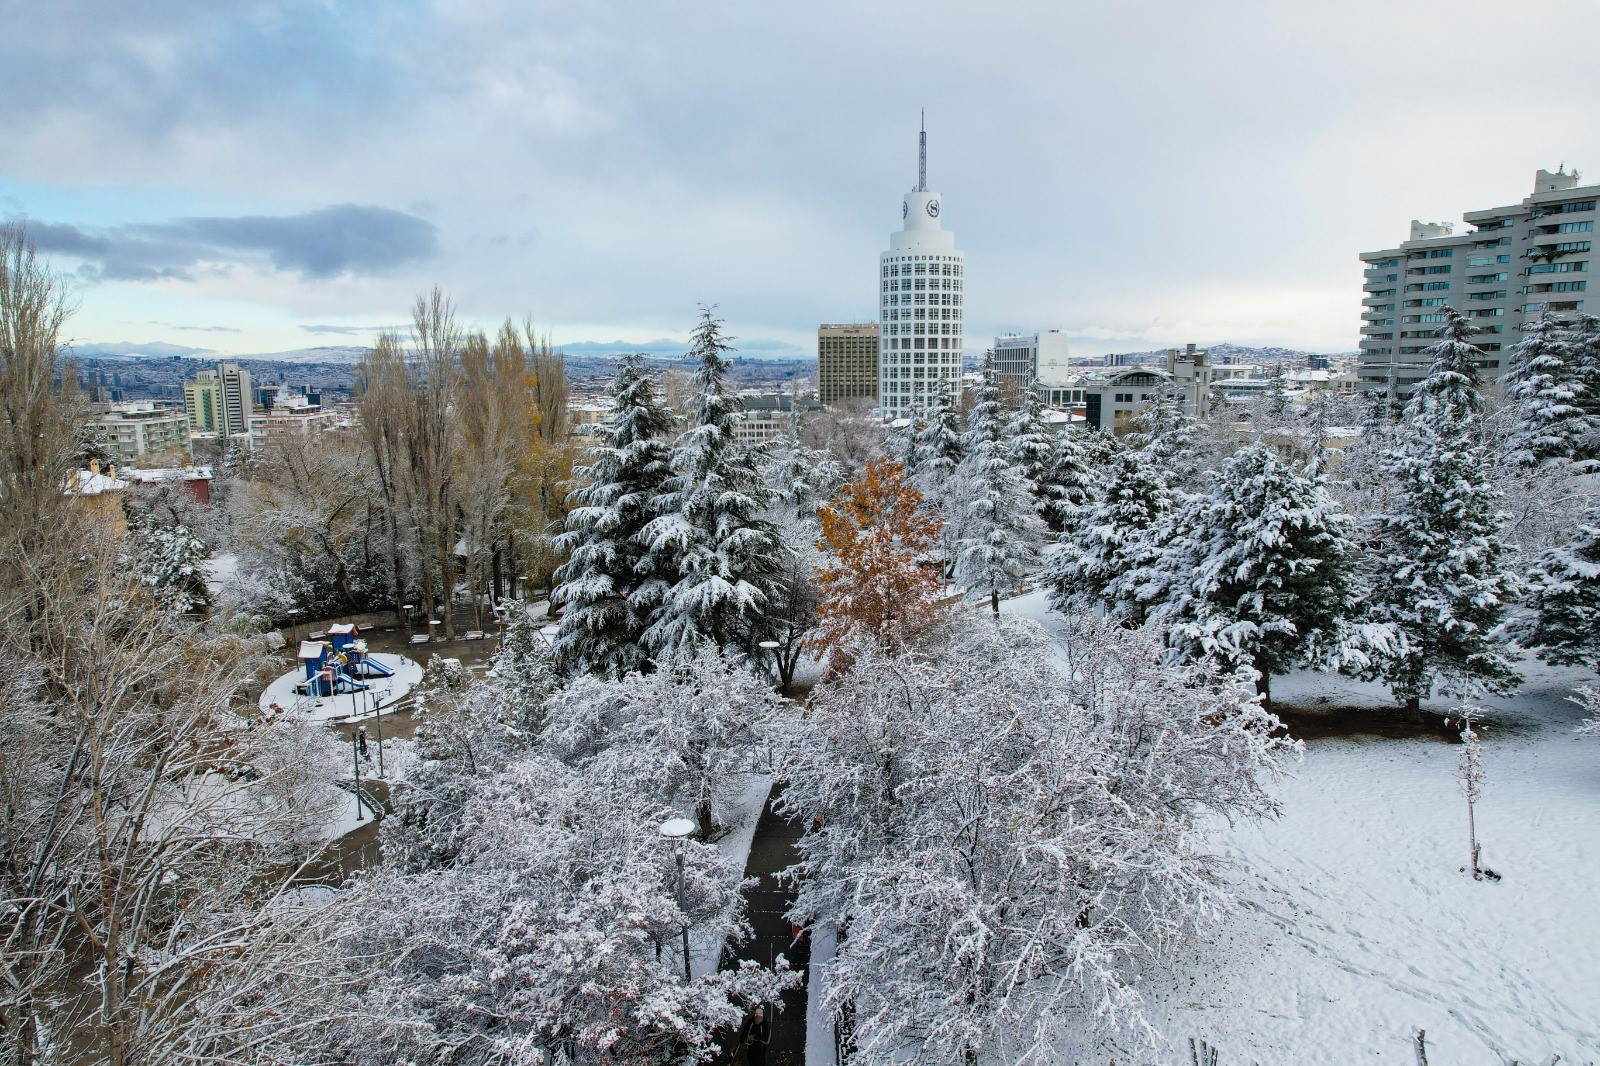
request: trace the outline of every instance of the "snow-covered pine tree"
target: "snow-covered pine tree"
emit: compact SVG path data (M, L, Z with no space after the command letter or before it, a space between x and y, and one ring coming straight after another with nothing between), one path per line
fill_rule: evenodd
M965 454L959 404L943 389L935 395L923 418L919 420L912 441L913 449L909 460L903 463L913 486L931 501L943 489Z
M649 620L635 601L647 545L641 533L655 515L655 502L669 474L669 449L662 438L673 428L674 418L661 403L643 367L643 355L629 355L622 362L612 386L612 409L599 434L591 463L574 472L581 485L568 498L574 504L556 544L570 556L557 571L552 603L563 612L553 650L558 664L568 674L596 672L619 677L648 663L640 642Z
M1525 327L1524 336L1512 349L1509 367L1503 379L1504 394L1509 406L1510 424L1506 442L1509 450L1500 460L1516 467L1539 467L1563 463L1575 457L1592 428L1579 403L1585 391L1574 362L1567 332L1544 310L1534 322Z
M1373 620L1393 627L1400 639L1393 654L1377 658L1368 674L1383 680L1411 711L1437 688L1465 698L1483 692L1507 692L1519 679L1497 630L1516 587L1502 565L1498 499L1481 439L1483 401L1478 367L1484 353L1468 340L1475 330L1461 314L1447 307L1429 373L1407 405L1397 445L1385 462L1393 494L1390 508L1376 531L1377 543L1368 564L1374 567L1370 605Z
M1579 314L1570 324L1566 332L1566 341L1577 380L1582 390L1576 403L1584 414L1589 430L1581 443L1575 458L1582 460L1600 460L1600 319L1590 314Z
M1161 557L1174 495L1142 450L1119 446L1108 460L1101 493L1077 527L1062 536L1059 549L1046 568L1043 579L1050 590L1050 606L1065 613L1102 603L1116 617L1137 622L1143 619L1146 604L1123 594L1111 599L1112 586L1131 571L1154 565Z
M1189 411L1184 397L1173 387L1158 390L1151 403L1135 418L1133 431L1129 436L1128 444L1145 452L1146 457L1170 486L1176 490L1199 487L1202 464L1199 455L1200 431L1197 421Z
M1190 498L1174 520L1180 534L1167 559L1172 592L1151 614L1166 629L1168 642L1190 658L1215 657L1228 667L1253 667L1259 692L1270 702L1270 677L1313 660L1339 633L1355 610L1347 537L1351 521L1338 511L1318 480L1305 475L1259 440L1226 461L1209 493Z
M1520 641L1554 664L1584 666L1600 672L1600 505L1588 508L1569 543L1545 551L1529 573L1525 604L1531 611L1531 617L1519 634Z
M1000 596L1015 592L1025 576L1037 566L1039 548L1045 538L1045 526L1036 509L1036 488L1013 462L992 354L985 355L982 380L976 393L962 445L966 454L953 481L966 486L965 514L955 552L954 580L971 600L987 600L998 619Z
M1069 430L1055 431L1044 421L1042 404L1036 390L1026 389L1020 406L1005 425L1003 433L1013 465L1033 485L1036 509L1051 531L1058 534L1073 523L1092 495L1092 475L1080 441Z
M816 544L822 532L817 508L833 495L844 481L844 467L824 451L806 446L800 439L797 419L791 419L789 430L762 470L771 500L765 513L789 551L771 611L777 648L772 655L780 686L787 689L792 683L807 645L808 636L818 620L819 595L815 577L823 556Z
M778 592L788 552L771 523L760 516L768 495L753 455L736 440L734 428L742 404L725 390L726 352L733 351L710 308L702 308L687 357L697 362L691 425L672 445L671 473L657 501L657 515L643 532L650 548L641 566L648 574L634 598L651 616L642 641L653 657L665 660L690 651L704 638L722 649L740 648L750 654L774 629L769 613Z
M210 549L184 525L166 525L148 520L130 528L124 547L125 559L142 585L150 589L161 609L182 613L205 611L211 606L204 565L210 557Z

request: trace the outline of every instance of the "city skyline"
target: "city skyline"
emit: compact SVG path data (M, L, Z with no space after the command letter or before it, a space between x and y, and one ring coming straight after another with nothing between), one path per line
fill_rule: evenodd
M451 8L246 4L208 12L90 3L17 10L18 31L0 49L17 87L0 106L11 135L0 149L0 216L26 219L41 248L78 283L76 341L167 343L238 354L370 341L377 328L403 323L413 294L439 283L474 326L529 313L561 343L683 339L699 303L715 303L746 355L812 355L818 323L875 318L871 262L911 177L910 132L926 106L939 184L975 263L966 309L966 355L978 354L997 333L1061 329L1082 355L1221 341L1332 352L1357 348L1361 250L1388 245L1411 219L1459 222L1460 204L1508 202L1536 167L1589 167L1576 134L1600 76L1578 63L1515 79L1497 44L1504 8L1487 4L1342 5L1336 10L1262 9L1241 3L1172 11L1154 24L1133 12L1012 4L981 20L957 4L721 12L698 20L605 4L557 14L489 1ZM1445 139L1486 125L1517 130L1505 148L1462 150L1460 165L1384 166L1421 124ZM920 69L948 69L951 77L919 77L879 55L909 24L920 28ZM1600 22L1589 7L1556 2L1540 13L1577 33ZM1388 108L1384 72L1419 63L1406 108Z

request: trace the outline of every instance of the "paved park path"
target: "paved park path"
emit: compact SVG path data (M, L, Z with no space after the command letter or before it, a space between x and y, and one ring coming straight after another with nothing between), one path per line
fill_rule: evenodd
M783 819L773 811L773 805L781 793L781 785L774 788L758 820L744 876L759 879L746 893L747 915L753 930L753 937L730 954L733 959L751 959L770 966L778 955L784 955L792 970L803 971L809 967L810 940L793 943L793 929L786 914L794 899L793 889L779 882L777 875L797 860L795 846L802 834L801 826ZM775 1015L767 1058L768 1066L804 1066L806 1042L806 988L804 982L783 996L783 1010ZM742 1053L723 1057L722 1062L743 1063Z

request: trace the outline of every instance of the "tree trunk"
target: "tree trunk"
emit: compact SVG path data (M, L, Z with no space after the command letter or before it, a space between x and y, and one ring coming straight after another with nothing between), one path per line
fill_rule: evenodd
M709 799L703 799L697 804L696 814L699 830L699 838L703 841L710 841L714 827L711 803Z
M997 621L1000 616L999 606L1000 604L1000 598L997 590L991 590L991 605L993 616Z
M1268 709L1272 708L1271 683L1271 673L1258 658L1255 665L1258 674L1257 683L1257 690L1262 699L1264 707Z

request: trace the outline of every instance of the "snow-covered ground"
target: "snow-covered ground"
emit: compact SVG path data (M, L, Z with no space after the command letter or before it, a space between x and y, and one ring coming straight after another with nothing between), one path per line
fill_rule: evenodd
M303 669L297 667L273 681L263 692L259 702L264 713L275 704L285 710L296 709L307 721L328 722L351 722L370 717L377 708L389 707L405 697L422 678L424 670L421 664L405 656L387 653L374 653L370 656L395 670L393 677L370 679L370 691L345 694L310 700L294 691L304 677Z
M1555 1053L1567 1064L1600 1062L1600 739L1574 735L1582 713L1565 698L1593 675L1526 663L1527 685L1510 699L1483 701L1493 714L1482 732L1489 789L1476 810L1485 863L1504 877L1499 883L1477 882L1461 870L1468 860L1466 809L1455 774L1460 747L1443 739L1314 739L1277 789L1284 810L1279 820L1224 829L1221 837L1236 860L1244 908L1208 943L1191 946L1174 964L1145 978L1149 1016L1172 1050L1154 1057L1109 1043L1065 1052L1063 1062L1188 1061L1188 1038L1203 1038L1221 1050L1219 1061L1230 1064L1413 1063L1412 1032L1425 1029L1429 1062L1437 1066L1544 1063ZM1274 687L1280 704L1306 710L1393 705L1381 688L1322 674L1282 678ZM1046 620L1042 597L1035 593L1010 604L1011 613Z

